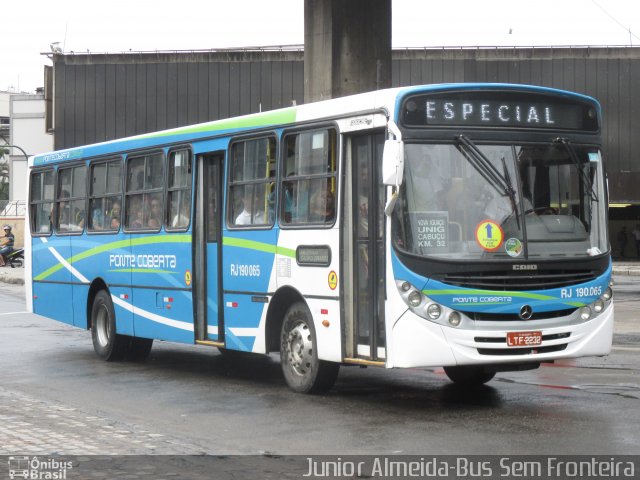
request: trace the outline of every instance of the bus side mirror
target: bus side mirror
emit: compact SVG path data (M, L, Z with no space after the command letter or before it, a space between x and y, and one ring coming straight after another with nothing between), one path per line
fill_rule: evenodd
M404 166L404 145L402 141L389 139L385 141L383 153L382 166L382 176L383 184L385 185L398 187L402 183Z

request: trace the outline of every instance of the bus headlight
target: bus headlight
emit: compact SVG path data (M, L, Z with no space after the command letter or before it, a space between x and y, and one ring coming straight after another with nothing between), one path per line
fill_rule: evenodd
M430 304L427 308L427 314L431 319L436 320L441 316L442 310L441 306L438 304L432 303L434 304Z
M594 312L598 314L604 310L604 301L601 299L597 299L593 304L593 308Z
M613 294L613 292L611 288L609 287L608 286L603 294L602 293L601 299L605 301L605 302L610 300L612 298Z
M414 290L409 293L408 298L409 305L415 308L419 306L422 302L422 295L419 291L415 290Z
M580 316L581 320L586 321L590 319L591 317L592 312L590 307L589 306L585 306L580 309Z
M461 312L455 311L448 307L437 302L430 298L424 293L410 282L405 280L396 280L396 286L403 301L409 308L409 310L418 316L428 321L436 323L442 326L451 327L458 327L464 325L466 317Z

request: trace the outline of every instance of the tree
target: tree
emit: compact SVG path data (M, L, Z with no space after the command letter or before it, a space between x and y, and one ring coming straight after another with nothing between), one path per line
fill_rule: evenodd
M0 202L5 201L9 199L9 164L5 156L9 154L9 150L5 148L0 148Z

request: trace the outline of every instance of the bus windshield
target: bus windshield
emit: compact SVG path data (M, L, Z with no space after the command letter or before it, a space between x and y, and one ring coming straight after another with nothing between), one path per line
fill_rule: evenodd
M521 259L543 259L594 256L608 251L606 227L606 199L601 153L596 147L574 145L564 138L547 144L475 144L465 137L453 144L406 144L405 149L405 179L394 215L394 243L397 248L410 254L456 260Z

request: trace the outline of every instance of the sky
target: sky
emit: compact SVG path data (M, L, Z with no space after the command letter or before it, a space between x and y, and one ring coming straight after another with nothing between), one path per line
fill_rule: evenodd
M304 0L236 0L229 2L210 0L19 0L3 5L3 39L0 43L0 91L32 92L43 84L43 67L52 63L41 53L50 51L50 45L56 41L65 53L115 53L132 51L191 50L255 46L302 45L304 41L303 16ZM392 29L392 47L491 46L609 45L616 46L640 45L640 2L627 0L393 0Z

